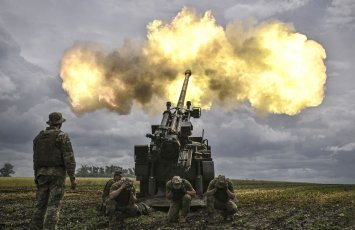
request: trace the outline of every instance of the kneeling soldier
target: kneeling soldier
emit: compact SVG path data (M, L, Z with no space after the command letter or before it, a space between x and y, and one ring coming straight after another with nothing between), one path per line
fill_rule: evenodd
M171 200L170 207L168 213L168 221L171 222L175 222L178 220L179 216L179 211L181 208L181 215L180 222L186 222L186 217L190 209L191 200L196 194L196 193L189 181L185 179L183 179L178 176L174 176L171 180L167 182L166 187L166 195L167 199Z
M122 171L123 170L116 170L114 173L113 178L107 181L104 187L102 194L102 202L100 208L100 212L102 215L106 215L106 202L109 197L111 186L115 183L121 180L122 176L121 177Z
M133 183L130 179L126 178L127 179L120 180L112 185L110 189L110 193L106 203L106 210L109 217L109 229L117 229L119 224L123 221L124 218L128 217L132 217L140 215L139 209L136 203L137 199L136 196L136 192Z
M214 179L210 182L206 193L207 199L207 207L209 214L213 214L215 210L220 210L222 215L225 220L231 220L233 216L237 211L237 205L232 201L235 197L233 185L231 181L223 175L219 175L218 177Z

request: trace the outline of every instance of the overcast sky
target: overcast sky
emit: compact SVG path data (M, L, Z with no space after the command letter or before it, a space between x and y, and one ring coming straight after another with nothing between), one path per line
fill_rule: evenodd
M160 0L156 1L114 1L89 0L75 1L63 0L59 1L31 0L0 0L0 168L7 161L15 166L16 176L33 176L32 163L32 141L39 131L45 128L49 113L53 111L61 111L67 120L61 128L71 136L78 167L82 164L99 165L117 164L126 167L134 167L133 148L134 144L148 144L149 140L144 135L149 132L151 124L160 123L161 116L151 116L134 107L130 115L120 115L104 110L100 110L77 117L71 110L67 102L67 95L62 89L59 73L59 65L64 52L76 43L86 41L95 42L108 49L113 49L121 46L125 38L146 40L146 25L154 19L169 21L185 6L191 7L201 14L207 10L211 10L218 24L224 26L235 20L242 21L252 18L260 22L271 19L276 19L293 24L297 31L318 42L325 48L327 55L325 63L327 68L327 77L325 98L320 106L303 110L300 114L294 116L280 115L270 115L266 117L258 117L252 109L246 104L227 112L217 106L208 111L204 111L201 118L193 121L195 135L199 135L203 128L213 151L216 174L224 174L231 178L314 182L329 183L355 183L355 78L354 74L355 70L355 2L351 0L297 0L279 1L273 0L217 1L213 0L207 1Z

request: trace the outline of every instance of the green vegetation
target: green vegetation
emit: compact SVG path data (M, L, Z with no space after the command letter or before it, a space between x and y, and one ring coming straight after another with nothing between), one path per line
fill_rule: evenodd
M81 165L76 171L76 177L111 177L116 170L121 171L123 176L126 177L134 177L134 168L130 168L126 169L119 166L112 165L103 167L95 166Z
M13 165L9 163L5 163L3 168L0 169L0 177L11 177L11 174L13 174L16 172L13 170L14 166Z
M236 187L238 212L234 222L224 222L220 220L211 223L203 210L199 210L189 217L189 222L185 224L166 224L165 219L166 213L161 211L152 213L149 217L145 216L127 219L125 223L125 229L237 229L355 229L355 185L331 185L304 183L272 182L245 180L232 180ZM101 191L108 178L77 178L78 184L77 191L72 194L69 190L69 185L63 202L59 229L105 229L108 225L106 217L98 215L97 209L101 200ZM33 209L36 189L32 178L10 178L2 177L0 181L0 229L23 229L29 224Z

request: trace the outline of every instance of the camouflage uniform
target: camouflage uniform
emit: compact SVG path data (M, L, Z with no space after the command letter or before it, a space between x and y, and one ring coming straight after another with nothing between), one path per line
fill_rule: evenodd
M105 202L109 195L111 186L115 183L118 182L113 179L111 179L107 181L104 187L102 197L103 202Z
M107 181L104 187L102 195L102 203L100 209L100 211L102 215L106 215L106 202L109 196L111 187L112 185L121 179L121 171L115 171L114 176L114 178Z
M109 229L118 229L124 218L137 216L141 214L139 209L136 203L136 192L135 188L132 183L131 189L123 189L118 196L112 199L107 199L106 204L106 212L109 218ZM125 180L121 180L111 185L110 192L111 193L119 189Z
M219 180L220 176L218 177L213 179L209 184L208 189L207 187L207 192L216 188L217 189L213 196L211 196L207 197L207 209L210 214L214 213L214 210L219 210L221 211L221 215L225 218L234 214L237 212L237 205L231 200L226 191L227 188L230 192L234 193L233 183L223 177L225 181L225 187L221 186L219 186Z
M31 222L30 229L56 229L59 215L61 201L64 195L65 189L65 178L67 173L71 180L75 182L75 169L76 165L74 155L69 137L68 135L60 130L60 126L55 126L65 121L62 117L60 113L53 113L49 115L49 121L47 122L50 126L37 135L33 142L33 149L34 153L33 157L35 177L35 181L37 186L35 209Z
M168 181L166 185L166 192L168 193L172 192L173 196L171 200L167 218L169 222L175 222L178 220L179 216L179 211L181 208L181 217L185 219L190 209L191 199L192 199L190 195L185 192L188 191L194 191L192 186L188 180L180 178L181 182L181 188L177 189L175 189L173 185L174 183L175 176L174 175L173 179Z

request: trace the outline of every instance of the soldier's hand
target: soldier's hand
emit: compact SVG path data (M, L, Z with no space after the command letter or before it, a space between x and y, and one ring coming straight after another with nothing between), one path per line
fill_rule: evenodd
M76 188L77 184L75 180L76 179L72 180L71 179L71 184L70 188L72 192L74 192Z
M127 182L125 181L121 184L120 188L123 189L125 189L127 185Z

